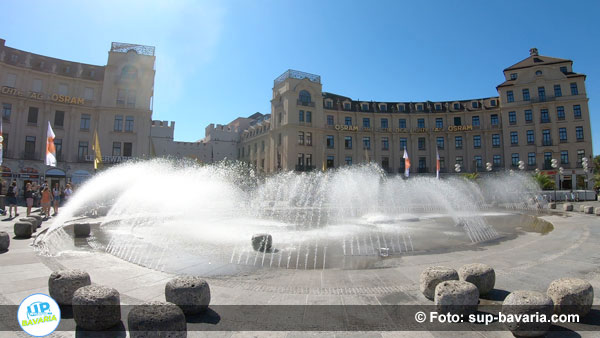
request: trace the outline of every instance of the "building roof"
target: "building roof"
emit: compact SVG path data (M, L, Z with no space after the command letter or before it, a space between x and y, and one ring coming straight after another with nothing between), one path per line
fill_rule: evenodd
M506 71L513 70L531 67L541 65L547 65L552 64L563 63L567 62L572 63L572 60L556 58L534 54L523 60L503 70Z

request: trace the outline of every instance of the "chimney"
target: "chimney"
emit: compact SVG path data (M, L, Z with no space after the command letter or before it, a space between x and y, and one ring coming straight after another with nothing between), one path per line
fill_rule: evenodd
M535 48L532 48L529 50L530 54L530 56L538 56L538 49L534 47Z

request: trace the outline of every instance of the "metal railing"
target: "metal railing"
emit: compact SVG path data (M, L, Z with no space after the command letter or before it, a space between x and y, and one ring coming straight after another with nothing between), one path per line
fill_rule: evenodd
M315 107L315 102L309 102L303 101L299 99L297 101L297 105L303 106L314 107Z
M282 74L274 80L274 85L278 85L277 84L282 82L289 78L299 79L303 79L306 78L312 82L318 83L320 84L321 83L321 79L319 75L312 74L295 70L289 69Z

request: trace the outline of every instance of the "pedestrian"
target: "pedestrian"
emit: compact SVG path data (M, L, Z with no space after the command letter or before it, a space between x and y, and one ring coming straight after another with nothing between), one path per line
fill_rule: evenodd
M9 187L8 187L6 195L7 199L7 203L9 207L10 218L13 218L13 214L12 212L14 207L15 218L16 217L20 215L17 212L17 198L18 192L17 183L15 179Z
M47 185L46 184L42 192L41 199L42 214L43 214L45 219L48 219L50 211L50 207L52 199L52 195Z
M61 191L58 183L55 183L55 186L53 190L52 191L53 199L53 203L54 211L53 216L55 216L57 215L60 202L61 198Z
M73 191L70 184L67 184L65 189L64 192L64 198L65 202L68 202L70 198L70 197L73 193Z
M26 202L27 211L26 214L29 218L34 201L34 192L32 188L32 184L27 182L24 193L24 197Z

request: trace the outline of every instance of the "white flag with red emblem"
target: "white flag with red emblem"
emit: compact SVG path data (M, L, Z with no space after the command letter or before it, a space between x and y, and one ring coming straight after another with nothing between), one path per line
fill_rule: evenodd
M57 162L56 157L56 151L54 141L55 135L51 127L51 125L49 121L48 120L47 140L46 153L46 157L45 164L49 166L56 166Z
M403 156L405 163L405 176L408 177L409 177L410 167L410 160L406 149L405 147Z

